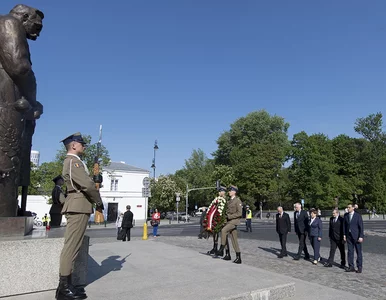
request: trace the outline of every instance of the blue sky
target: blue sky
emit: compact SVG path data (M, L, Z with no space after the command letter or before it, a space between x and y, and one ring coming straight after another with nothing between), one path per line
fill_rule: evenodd
M103 124L103 143L108 149L112 159L151 170L154 140L158 139L159 149L156 155L157 175L171 173L183 166L193 149L201 148L208 156L217 149L216 139L237 119L255 110L266 109L269 113L281 116L290 123L289 137L303 129L309 134L322 132L331 137L344 133L356 137L353 127L356 119L379 111L385 113L386 93L386 0L362 1L353 0L339 1L197 1L178 0L170 1L97 1L93 0L71 1L33 0L23 2L45 12L44 28L38 41L30 43L33 66L38 82L38 100L44 104L44 114L38 122L32 148L41 152L41 162L52 160L60 146L59 141L70 134L79 131L93 136L93 143L98 140L99 124ZM0 1L0 13L7 13L18 1Z

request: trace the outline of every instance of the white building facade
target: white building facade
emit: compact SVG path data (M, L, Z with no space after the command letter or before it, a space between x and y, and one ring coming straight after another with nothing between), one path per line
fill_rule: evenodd
M146 218L146 212L148 209L148 203L147 198L142 197L143 181L145 177L149 177L150 172L147 170L139 168L129 165L124 162L111 162L108 167L104 167L102 172L103 180L102 186L100 192L105 209L104 211L105 219L109 222L115 221L119 212L126 212L126 205L130 205L133 213L136 224L140 223L142 224Z

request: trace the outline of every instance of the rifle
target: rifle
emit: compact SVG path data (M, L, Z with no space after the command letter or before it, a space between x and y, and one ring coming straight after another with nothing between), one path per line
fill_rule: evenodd
M102 125L100 125L99 138L97 145L97 152L95 157L94 157L93 178L94 183L95 181L96 189L99 190L102 182L103 182L103 178L100 172L100 168L99 159L101 150L102 134ZM95 213L94 223L103 223L104 221L104 217L102 213L96 210Z

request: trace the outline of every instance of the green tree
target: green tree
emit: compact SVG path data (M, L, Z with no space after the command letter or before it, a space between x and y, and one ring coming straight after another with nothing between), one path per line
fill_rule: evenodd
M183 190L187 191L186 190L186 185L188 184L189 189L196 188L210 187L213 186L213 190L197 190L189 192L189 209L190 211L194 209L194 205L201 206L207 206L213 198L216 192L215 187L215 180L213 180L213 173L215 169L213 161L209 159L206 155L201 149L197 149L192 151L192 155L189 159L185 160L185 164L183 168L175 172L175 176L180 183L184 182L184 186Z
M50 204L52 203L51 194L52 190L54 187L54 182L52 181L54 178L62 173L62 165L57 162L46 162L41 164L38 168L35 167L31 169L30 185L28 191L29 195L41 195L49 197L48 203Z
M303 197L308 208L315 207L323 209L329 209L335 206L334 200L338 191L333 187L337 179L332 144L328 137L323 134L316 134L308 136L304 131L294 135L292 143L291 154L292 163L290 167L289 176L292 185L291 190L292 196L295 201L299 201Z
M382 113L378 112L378 113L370 115L366 117L357 119L354 127L355 131L363 136L369 142L369 146L365 150L366 154L364 157L367 178L366 179L367 185L365 186L364 199L368 208L372 208L374 206L380 211L385 211L386 207L386 188L385 184L386 176L386 134L383 130L383 118Z
M169 176L159 176L156 181L153 179L151 179L150 189L151 187L151 197L149 200L149 208L153 209L157 209L160 211L174 211L176 206L176 200L175 202L176 193L180 193L181 201L179 206L182 212L185 208L184 201L183 201L185 193L180 189L175 181Z
M270 200L272 207L276 205L275 200L272 196L275 188L277 189L276 181L277 175L285 162L289 148L287 132L289 124L285 122L283 118L278 116L272 116L264 110L249 113L246 117L240 118L233 123L229 131L223 133L217 140L218 148L213 154L216 165L225 165L230 167L235 179L233 183L239 187L240 195L243 202L251 204L262 201Z

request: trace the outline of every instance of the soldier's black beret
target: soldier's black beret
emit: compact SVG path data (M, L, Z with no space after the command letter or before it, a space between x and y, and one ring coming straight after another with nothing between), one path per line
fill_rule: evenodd
M81 133L77 132L67 137L61 141L65 145L69 144L69 143L74 141L82 144L86 144L86 142L84 141L82 136Z
M232 185L229 187L229 191L233 191L238 192L238 190L237 186Z
M54 178L53 177L53 182L55 182L55 183L59 180L64 178L60 175L59 175L57 176Z

